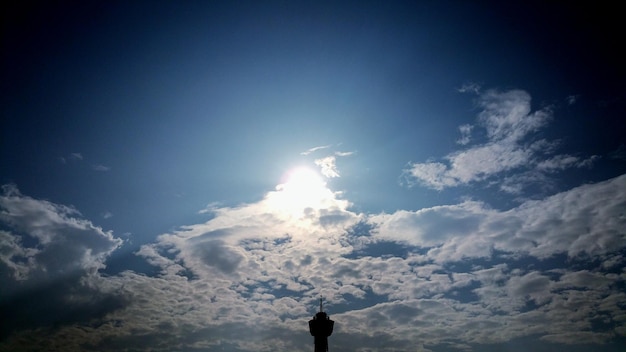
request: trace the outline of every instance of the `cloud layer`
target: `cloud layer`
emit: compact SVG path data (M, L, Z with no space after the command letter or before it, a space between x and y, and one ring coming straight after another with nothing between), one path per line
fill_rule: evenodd
M328 300L328 309L337 325L331 341L335 350L395 349L460 350L533 336L545 341L564 344L606 343L626 336L625 280L626 228L626 175L604 182L582 186L539 201L529 201L512 210L498 211L476 201L389 214L365 215L349 211L349 203L328 190L317 204L286 213L273 202L285 188L279 187L259 202L231 208L212 208L213 218L205 223L187 226L158 237L154 243L144 245L137 254L159 271L156 276L130 271L107 277L98 273L106 257L122 242L83 219L74 209L21 195L14 187L7 187L1 201L3 222L12 228L3 232L2 269L4 283L27 282L41 277L56 293L55 301L73 309L74 315L50 325L43 324L52 311L41 310L16 329L4 328L4 347L56 346L64 350L117 350L124 349L233 351L272 350L310 351L306 322L314 311L320 293ZM3 290L3 296L18 302L21 292ZM42 299L44 290L30 290L29 299ZM65 272L74 272L72 279L62 280Z

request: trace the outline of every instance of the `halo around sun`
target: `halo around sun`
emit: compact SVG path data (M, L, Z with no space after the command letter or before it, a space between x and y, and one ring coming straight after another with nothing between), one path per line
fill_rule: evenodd
M301 212L308 208L318 209L321 208L325 200L332 196L332 192L327 187L322 177L318 172L306 167L297 167L287 172L284 178L284 182L277 186L275 191L270 200L272 204L281 211L296 216L303 213Z

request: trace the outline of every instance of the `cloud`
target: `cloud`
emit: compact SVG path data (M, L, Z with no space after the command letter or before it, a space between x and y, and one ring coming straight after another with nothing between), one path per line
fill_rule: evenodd
M300 153L302 155L308 155L319 150L326 149L330 147L330 145L322 145L324 146L319 146L313 147L307 150Z
M504 92L490 90L480 95L477 104L482 110L478 115L476 125L463 125L459 127L462 135L457 143L467 146L470 142L470 133L474 127L480 127L485 131L487 139L485 143L472 145L449 154L440 161L430 161L423 163L409 163L402 173L408 187L418 184L437 190L488 180L492 182L502 183L503 179L497 177L513 171L521 173L531 171L542 173L550 173L574 167L589 167L597 157L582 158L570 155L552 154L556 143L533 137L534 133L545 127L553 117L552 109L547 107L531 112L531 96L522 90L513 90ZM520 189L504 185L501 190L519 194Z
M343 157L350 156L354 154L354 152L344 152L338 151L331 155L321 158L315 159L314 163L321 168L321 172L325 177L330 178L341 177L336 164L337 157ZM319 146L316 150L321 148ZM323 148L330 147L327 146Z
M272 202L284 191L279 186L258 202L231 207L211 206L212 218L204 223L184 226L143 245L136 255L158 270L151 276L127 270L112 276L84 273L103 264L82 265L82 278L54 288L61 308L67 306L60 298L98 303L105 308L95 312L91 303L76 309L73 319L60 320L56 328L45 333L34 329L34 324L20 326L0 344L0 348L54 345L63 350L175 349L216 351L222 348L241 351L272 350L308 351L311 347L306 322L314 312L320 293L329 301L324 305L337 325L330 343L337 350L408 350L420 346L421 350L499 348L516 339L530 337L560 344L584 342L607 343L624 334L626 294L620 289L626 281L626 274L621 269L626 263L626 175L603 182L585 185L541 200L529 201L504 212L475 201L386 214L360 215L349 210L349 203L328 189L321 202L286 213ZM104 244L88 246L95 252L109 253L119 242L78 217L78 210L22 196L9 186L5 197L16 197L34 205L3 207L13 216L2 218L3 223L41 225L48 229L53 214L57 214L55 231L48 244L66 232L69 224L82 224L84 237L105 237ZM19 268L22 264L16 256L29 256L28 250L41 250L18 239L13 232L4 234L2 253L16 253L10 263ZM47 209L20 221L17 209L42 208ZM16 272L4 264L4 272Z
M332 344L341 348L372 348L371 337L375 336L381 347L404 349L419 341L427 345L450 344L465 346L472 344L498 344L520 337L538 335L547 340L566 344L583 339L565 340L571 331L580 331L597 343L608 342L613 334L589 330L589 322L599 315L613 321L625 313L618 302L623 295L617 287L626 277L607 272L602 266L583 270L569 269L565 260L535 269L524 263L546 261L564 254L573 262L585 257L595 258L611 257L614 263L624 261L613 254L626 248L626 220L621 214L626 205L626 175L606 182L584 186L538 201L530 201L508 211L492 210L482 203L469 201L460 204L369 216L363 219L339 206L335 210L345 217L330 229L321 225L322 209L309 216L309 226L304 228L267 213L268 208L255 203L236 208L216 209L216 217L199 228L189 227L178 233L160 237L153 256L160 257L164 280L177 280L187 267L197 273L197 279L184 284L202 287L215 302L202 310L208 320L222 319L249 331L258 331L244 322L250 319L262 322L271 317L286 317L278 325L294 334L282 342L296 347L306 318L303 307L314 306L313 298L321 293L330 300L328 307L341 330ZM384 242L404 244L411 248L405 256L374 256L366 254ZM211 262L204 261L208 252L192 250L199 242L211 250ZM607 297L602 306L581 309L583 302L602 301ZM364 255L353 257L358 239L367 245L360 247ZM246 341L257 341L252 337L235 339L245 351ZM363 220L373 225L367 230L355 230ZM274 341L266 331L266 347ZM348 308L356 300L363 308ZM621 331L618 323L611 331Z
M463 93L470 93L479 94L480 92L481 86L476 83L471 82L463 84L460 88L457 89L458 92Z
M473 128L473 126L468 124L463 125L459 126L459 130L461 134L461 136L457 141L458 144L464 145L468 144L471 140L471 132Z
M479 202L469 201L455 205L434 207L413 212L399 211L393 214L385 214L369 217L378 230L377 236L389 240L400 241L419 246L431 248L427 255L437 262L443 262L490 256L493 250L522 254L544 259L560 253L573 257L581 255L599 256L608 254L615 248L623 248L626 244L625 231L618 228L626 225L626 219L623 215L623 210L626 206L626 176L621 176L612 180L592 185L586 185L552 196L540 201L527 201L517 208L506 211L496 211Z
M92 169L96 171L105 172L110 171L110 167L105 166L100 164L94 164L93 166L92 164Z
M121 244L121 240L116 238L109 232L104 231L87 220L79 219L80 213L74 208L56 204L22 195L14 185L4 185L3 194L0 198L0 221L9 226L9 230L4 232L4 236L11 239L8 243L19 243L23 246L21 253L11 250L3 251L2 263L13 268L13 276L16 280L43 279L52 279L60 275L70 274L75 271L86 272L93 272L103 267L105 258Z
M318 159L315 160L315 164L319 166L321 169L322 174L326 177L330 178L341 177L337 169L335 156L329 156L324 158Z
M70 156L61 157L58 159L62 162L61 163L65 164L69 161L68 160L72 161L81 162L85 160L85 158L82 154L82 153L75 152L70 154L68 155ZM111 170L111 168L107 166L100 164L92 164L91 166L92 170L98 171L101 172L106 172Z
M548 172L554 172L563 170L574 167L578 168L587 167L591 167L594 161L598 159L599 157L595 155L585 159L565 154L561 155L558 155L541 161L536 164L536 168L541 171Z
M59 157L59 161L60 159L61 163L65 164L69 161L67 160L74 161L82 161L84 158L82 154L77 152L73 152L66 156Z
M580 95L569 95L566 99L568 105L572 105L576 103L580 97Z
M609 152L609 157L612 159L624 161L626 161L626 145L622 144L618 147L618 148L610 153Z
M107 291L93 288L89 283L99 270L105 267L105 261L112 252L121 245L122 241L88 221L80 218L80 213L74 208L56 204L22 195L15 185L5 185L0 200L0 221L5 227L0 233L0 271L3 288L0 293L3 318L13 323L9 326L3 326L0 335L5 336L12 330L34 326L81 321L122 306L123 302Z

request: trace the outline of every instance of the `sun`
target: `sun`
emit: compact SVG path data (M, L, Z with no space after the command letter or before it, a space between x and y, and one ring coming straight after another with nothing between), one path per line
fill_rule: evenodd
M286 181L283 186L285 191L292 192L305 197L309 197L312 192L321 188L325 188L325 183L319 174L309 168L303 167L299 167L292 170L287 173Z
M333 195L327 187L321 175L312 169L305 167L297 167L286 173L284 178L284 182L277 186L270 199L272 204L281 211L295 216L302 215L304 211L310 208L315 209L320 209L328 198Z

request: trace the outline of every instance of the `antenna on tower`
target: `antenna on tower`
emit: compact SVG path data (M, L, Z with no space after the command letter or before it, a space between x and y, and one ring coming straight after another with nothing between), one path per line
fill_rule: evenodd
M322 312L323 312L323 302L322 304L323 300L323 298L324 297L320 296L320 307L319 311Z

